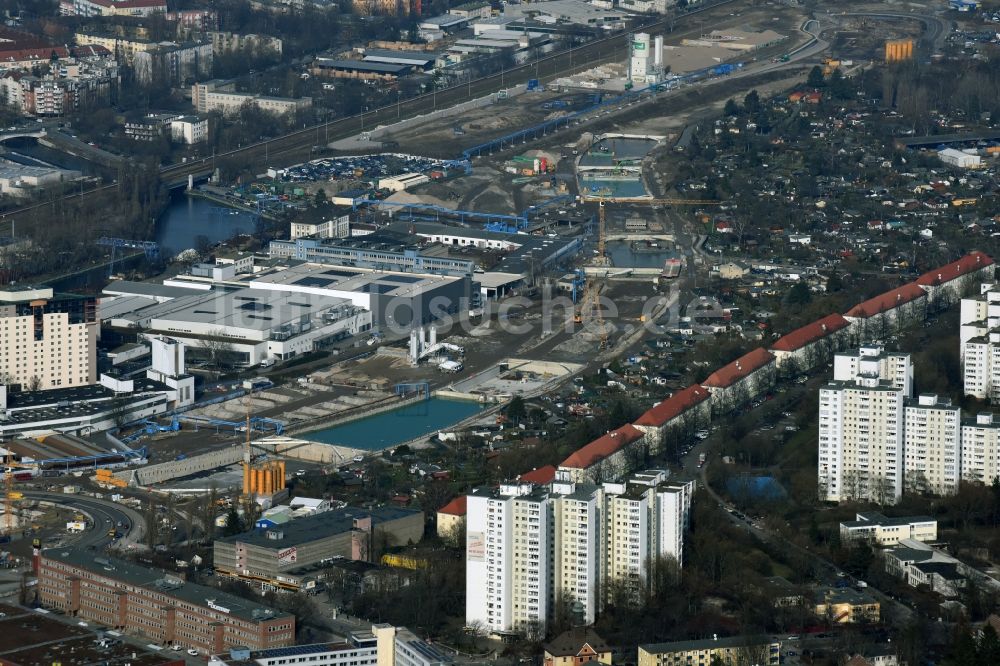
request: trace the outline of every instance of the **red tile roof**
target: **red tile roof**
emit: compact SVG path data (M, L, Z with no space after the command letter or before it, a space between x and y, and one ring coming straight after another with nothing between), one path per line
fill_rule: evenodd
M522 474L518 478L520 481L532 483L539 485L544 485L550 483L554 479L556 471L556 467L552 465L547 465Z
M41 61L48 61L54 52L59 59L66 59L69 55L69 51L64 47L54 47L43 47L26 49L6 50L0 51L0 62L4 62Z
M437 512L457 516L464 516L467 512L467 497L464 495L460 495L452 500Z
M610 432L580 448L568 457L561 463L560 467L586 469L603 459L607 458L627 445L640 439L644 436L643 432L629 424Z
M770 350L775 351L790 352L795 351L851 325L842 315L834 313L791 332L781 337L772 344Z
M916 284L923 286L936 286L953 280L980 269L994 264L993 259L981 251L974 251L956 261L932 270L925 273L915 280Z
M915 283L910 282L894 290L889 291L867 300L851 308L844 316L850 317L868 318L893 309L899 306L926 296L926 292Z
M705 387L725 388L748 376L757 370L774 361L774 356L763 348L756 348L733 362L715 371L701 384Z
M709 398L709 393L699 385L693 385L676 392L671 396L648 410L635 421L636 425L660 427L679 415L698 404Z

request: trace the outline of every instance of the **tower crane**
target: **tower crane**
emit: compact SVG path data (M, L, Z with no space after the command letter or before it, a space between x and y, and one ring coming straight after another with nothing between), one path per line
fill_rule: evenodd
M642 206L669 205L677 206L692 205L701 205L708 206L721 204L722 202L718 200L694 199L668 198L638 199L625 199L595 195L585 195L581 198L583 202L592 202L622 204Z

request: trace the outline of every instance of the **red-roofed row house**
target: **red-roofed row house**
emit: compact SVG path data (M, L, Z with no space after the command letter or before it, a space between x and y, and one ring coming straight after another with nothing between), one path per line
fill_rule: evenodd
M673 394L642 414L633 424L635 428L643 431L650 455L656 455L662 452L665 442L672 438L683 438L694 434L696 430L708 423L711 415L710 393L700 385L692 385Z
M844 317L851 322L858 339L865 340L882 338L897 330L914 322L926 320L927 308L927 291L915 283L911 282L862 302L848 310Z
M797 329L779 338L769 347L769 351L774 355L777 368L788 375L795 374L809 370L828 361L834 352L847 347L851 341L851 323L840 314L834 313Z
M973 251L958 260L925 273L913 282L928 292L929 305L933 308L947 307L968 293L977 282L992 281L996 272L993 259L981 251Z
M713 413L724 413L732 410L762 394L774 385L776 374L775 356L763 348L757 348L713 372L701 385L711 393Z
M645 460L645 454L640 449L645 445L644 432L629 423L594 440L567 457L559 466L559 471L569 471L571 481L578 483L586 482L597 483L619 478L636 467L636 460ZM633 451L642 452L641 456L634 455Z

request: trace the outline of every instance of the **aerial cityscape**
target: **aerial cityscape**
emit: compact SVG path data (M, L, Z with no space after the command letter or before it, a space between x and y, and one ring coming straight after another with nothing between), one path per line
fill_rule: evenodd
M983 0L210 0L4 0L0 15L0 666L1000 666L1000 120L1000 4Z

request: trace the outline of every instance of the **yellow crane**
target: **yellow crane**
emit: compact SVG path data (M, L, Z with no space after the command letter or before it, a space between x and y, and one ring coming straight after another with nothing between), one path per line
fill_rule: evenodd
M606 349L608 342L608 335L604 325L600 299L601 285L595 277L588 277L581 303L581 307L574 312L574 323L583 323L584 314L596 322L600 343L600 349ZM604 201L599 201L599 219L597 253L593 263L602 266L608 266L608 259L606 253L606 222Z

